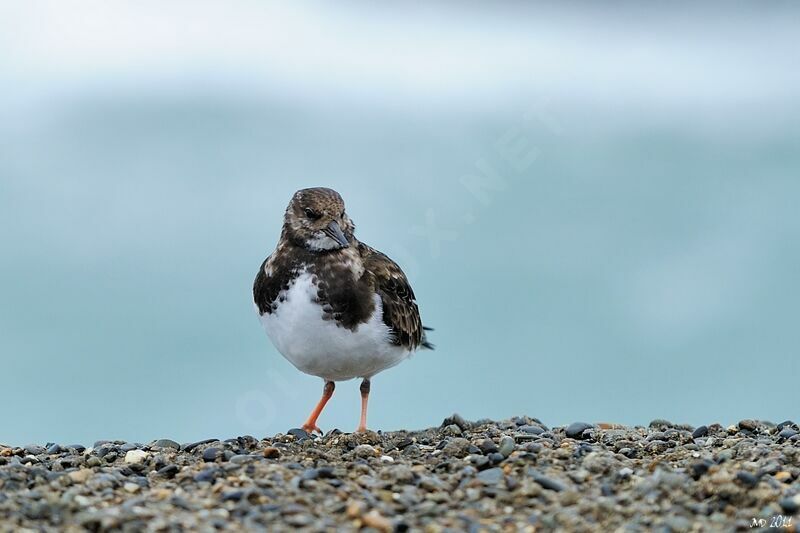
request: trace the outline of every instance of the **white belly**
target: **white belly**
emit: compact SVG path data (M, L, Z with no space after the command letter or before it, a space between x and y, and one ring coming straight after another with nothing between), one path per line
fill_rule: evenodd
M337 326L335 320L324 320L322 308L315 300L317 291L310 274L303 272L283 295L285 299L272 314L264 314L260 318L267 334L280 353L301 371L327 380L338 381L361 377L369 378L381 371L397 364L409 356L411 352L390 342L390 329L382 321L382 303L379 296L375 295L375 311L367 322L359 325L355 331Z

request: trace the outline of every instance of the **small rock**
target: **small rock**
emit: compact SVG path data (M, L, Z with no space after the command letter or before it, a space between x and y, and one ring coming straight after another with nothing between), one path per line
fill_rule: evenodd
M746 471L739 471L736 476L736 479L746 486L751 488L756 486L759 480L758 476Z
M469 440L458 437L449 440L443 449L443 454L454 457L460 458L468 455L471 444Z
M219 474L219 469L215 467L211 467L206 469L195 475L193 479L197 482L205 482L214 483L214 482Z
M174 477L179 471L179 466L172 464L174 465L168 465L163 467L157 471L157 475L170 479Z
M446 427L450 425L455 425L459 427L462 431L466 430L470 428L472 424L464 419L462 416L456 413L449 417L445 419L442 423L441 427Z
M172 440L168 439L159 439L152 444L152 447L157 448L169 448L177 450L180 450L180 444Z
M374 447L368 444L360 444L354 449L354 453L357 457L364 458L374 457L378 455L378 454Z
M485 455L489 455L489 454L498 452L498 448L496 444L492 440L487 438L478 443L477 445L481 452Z
M361 520L364 526L375 529L384 533L389 533L393 531L393 528L391 522L377 511L373 509L361 517Z
M694 430L692 434L693 439L696 439L704 437L708 435L708 427L704 425L701 425Z
M515 448L515 442L513 438L508 436L501 437L498 449L499 453L508 458Z
M384 455L380 457L380 461L387 464L394 463L394 458L390 456L386 455Z
M53 444L47 449L47 453L51 455L59 454L62 450L62 447L58 444Z
M124 490L129 493L133 494L139 492L141 488L138 484L130 482L126 482L123 486Z
M779 503L783 511L789 515L794 515L800 511L800 493L794 496L781 499Z
M214 462L218 458L220 454L220 450L215 447L211 447L203 450L202 458L204 462Z
M88 469L80 469L80 470L69 472L68 477L75 483L82 483L86 482L88 478L92 475L92 471Z
M266 458L270 459L274 459L280 457L280 450L274 447L266 447L263 451L263 456Z
M634 472L631 468L627 467L624 467L617 472L617 475L618 479L623 480L629 479L633 474Z
M133 465L140 464L144 462L148 459L149 454L142 450L134 449L127 452L124 459L125 463Z
M462 430L456 424L452 424L447 426L442 430L442 434L449 436L462 436Z
M39 445L31 444L24 447L25 452L32 455L38 455L46 453L46 449Z
M299 428L293 428L286 433L295 437L298 442L302 442L311 438L310 434L304 430Z
M361 517L364 512L366 511L367 507L366 503L362 501L351 500L347 505L346 510L346 514L349 518L353 518L353 519Z
M491 465L496 465L504 461L506 457L502 454L498 452L496 452L488 455L487 457Z
M783 439L787 439L787 440L798 434L798 431L795 430L789 427L785 427L787 428L782 429L779 434L779 437Z
M751 431L755 431L757 428L757 421L750 419L745 419L738 422L738 427L740 430Z
M565 431L567 437L575 439L582 439L584 431L593 427L592 424L581 422L575 422L568 426Z
M556 492L560 492L564 490L565 486L561 483L557 481L547 477L541 474L535 472L531 474L534 481L540 485L543 489L551 490Z
M524 425L517 428L517 430L523 433L534 435L540 435L546 431L542 428L537 426L531 425Z
M774 479L775 479L780 482L785 483L790 483L792 479L792 475L790 472L786 471L779 471L774 475Z
M504 479L504 474L502 468L495 467L479 472L476 477L483 483L487 485L494 485L500 482Z

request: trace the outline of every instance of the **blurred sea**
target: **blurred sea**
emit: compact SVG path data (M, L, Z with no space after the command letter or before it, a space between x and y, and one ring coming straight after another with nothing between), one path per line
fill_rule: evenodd
M276 244L284 208L296 188L328 185L343 194L360 239L394 257L410 276L436 348L374 378L369 422L374 429L419 428L437 424L454 411L472 419L530 414L553 426L578 420L646 424L655 417L693 424L796 417L797 407L800 198L800 73L796 67L798 8L792 4L647 7L632 3L594 4L414 4L404 8L243 2L234 8L205 2L33 3L0 5L0 403L0 442L92 442L99 438L188 440L281 432L302 422L321 394L321 381L297 372L270 344L254 314L250 290L257 269ZM341 383L319 424L352 431L359 416L358 383Z

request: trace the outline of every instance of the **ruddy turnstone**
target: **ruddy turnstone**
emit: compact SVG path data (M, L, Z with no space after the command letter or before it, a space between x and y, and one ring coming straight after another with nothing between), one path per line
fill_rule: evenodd
M353 237L355 226L345 211L344 201L336 191L326 188L309 188L295 193L286 210L280 239L274 252L263 263L254 281L253 294L258 314L267 334L280 353L302 372L323 378L324 385L322 397L302 427L309 432L321 432L316 423L321 412L334 392L335 382L363 378L360 388L362 401L360 422L357 431L365 432L370 380L374 375L403 361L419 348L434 348L427 340L413 291L404 273L393 260Z

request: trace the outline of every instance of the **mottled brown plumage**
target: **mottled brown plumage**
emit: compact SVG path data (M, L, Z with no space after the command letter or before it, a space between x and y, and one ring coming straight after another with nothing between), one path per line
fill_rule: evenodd
M315 188L297 191L287 209L281 237L275 252L265 260L255 279L254 288L254 300L261 314L274 312L281 302L280 292L287 290L301 268L313 274L318 285L318 301L323 308L325 320L335 320L338 326L354 330L374 312L373 294L377 292L383 304L383 321L393 331L393 343L415 351L418 347L434 348L426 339L414 293L404 273L398 265L384 254L357 240L353 234L355 226L344 211L344 203L338 193L330 189ZM340 226L349 243L347 247L323 249L309 243L318 243L319 232L324 232L331 220L341 222ZM320 216L311 219L308 214Z

